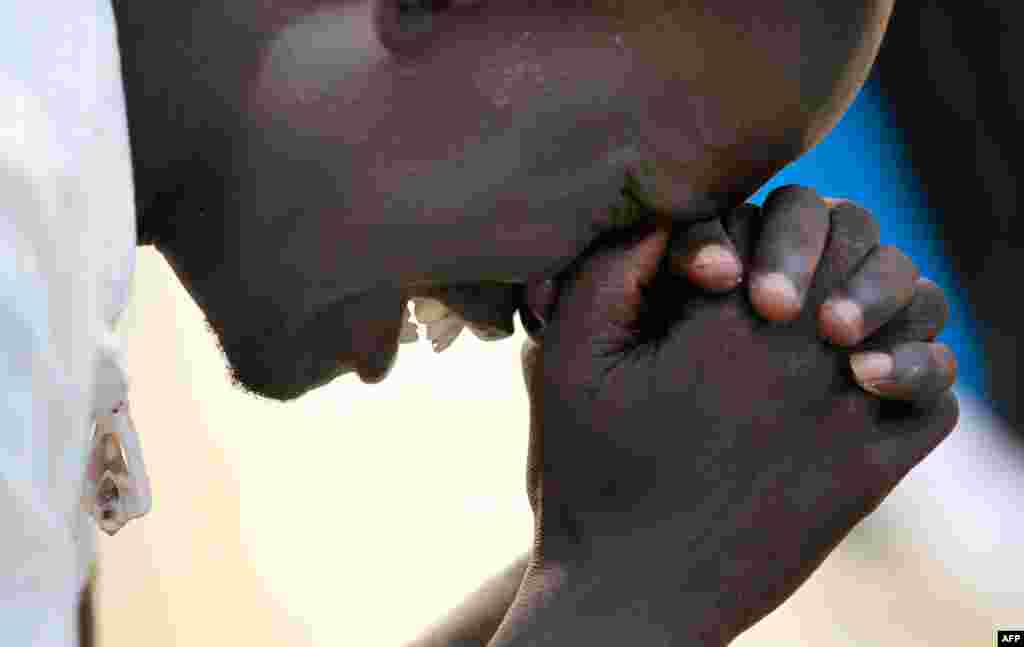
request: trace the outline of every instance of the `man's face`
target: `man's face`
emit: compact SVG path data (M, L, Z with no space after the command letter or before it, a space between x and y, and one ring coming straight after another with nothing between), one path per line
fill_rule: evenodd
M118 16L140 196L167 223L157 242L216 330L238 383L264 396L289 399L351 368L366 376L391 363L409 296L445 294L484 325L505 327L522 300L522 284L558 273L636 200L678 221L694 220L734 206L828 131L849 103L876 51L892 0L837 1L822 9L816 0L764 1L720 0L561 2L477 0L226 0L200 3L119 3Z

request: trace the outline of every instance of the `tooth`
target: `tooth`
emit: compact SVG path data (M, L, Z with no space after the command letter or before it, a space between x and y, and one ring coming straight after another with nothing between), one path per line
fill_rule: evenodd
M416 324L411 319L412 314L409 308L405 307L405 318L402 325L399 337L399 343L413 343L419 340L419 336Z
M428 324L442 319L446 317L450 311L443 303L435 299L425 297L423 298L414 298L415 318L422 324Z
M432 342L434 353L440 353L449 347L462 331L464 324L460 318L452 314L443 319L427 324L427 331L428 339Z
M410 343L417 342L419 338L418 331L416 325L410 321L403 322L399 340L400 343Z

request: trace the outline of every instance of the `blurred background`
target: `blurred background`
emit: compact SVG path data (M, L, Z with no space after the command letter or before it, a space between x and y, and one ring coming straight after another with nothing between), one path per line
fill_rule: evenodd
M226 644L395 646L409 640L530 546L532 519L524 493L528 409L518 361L524 332L487 345L466 332L440 356L426 342L402 346L396 368L384 383L367 387L349 375L289 405L258 400L231 387L223 360L199 311L161 257L148 247L139 250L133 300L121 324L132 380L132 405L154 487L154 512L110 538L102 535L97 604L99 645L195 646ZM944 286L953 306L944 339L960 360L960 428L849 537L790 601L738 640L737 645L992 645L995 628L1024 627L1024 459L1017 382L1017 334L1024 322L1013 282L1023 245L1017 198L1020 158L1021 83L1016 71L1023 14L1020 3L899 1L874 74L854 106L824 143L781 174L753 200L780 183L810 184L824 195L854 199L872 211L882 224L883 240L909 252L924 273Z

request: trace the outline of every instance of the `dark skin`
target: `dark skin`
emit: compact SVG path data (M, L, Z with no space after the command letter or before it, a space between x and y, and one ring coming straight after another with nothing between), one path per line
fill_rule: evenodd
M532 407L528 489L536 519L534 552L513 605L490 645L725 645L788 599L856 524L873 511L894 486L953 430L958 416L957 399L947 390L953 378L929 379L930 408L879 400L859 389L846 370L846 352L820 340L810 311L783 327L763 322L740 291L720 296L704 295L666 269L667 229L644 226L612 236L566 272L542 345L527 340L522 357ZM853 210L832 210L832 235L809 289L808 304L814 306L881 250L872 221ZM739 210L725 224L731 236L748 255L758 220ZM938 368L948 352L940 345L908 340L899 344L894 356L924 354Z
M453 4L400 16L386 2L327 0L236 1L228 2L115 2L132 144L141 242L156 245L208 318L239 386L262 396L287 401L350 371L369 384L383 379L395 362L404 309L411 296L435 296L496 337L511 335L516 311L534 333L557 294L545 286L606 233L644 219L674 226L669 255L671 271L712 292L732 290L747 266L750 297L759 315L780 323L804 313L807 288L826 241L829 206L812 191L790 187L765 206L759 255L741 260L722 224L758 186L826 133L852 99L880 41L892 2L777 3L722 2L710 14L704 2L688 1L667 12L651 4L531 7L494 3ZM864 271L833 292L842 306L809 309L825 337L849 347L901 312L923 292L914 265L893 252L889 271ZM932 395L913 386L888 396L914 400ZM926 373L948 375L950 366L918 364Z
M237 0L230 2L115 2L133 151L141 240L157 245L214 327L239 385L266 397L288 400L349 371L370 382L381 379L393 361L404 300L443 289L447 299L471 285L468 301L487 304L474 314L484 326L511 334L513 313L524 301L520 285L552 278L604 231L619 225L639 201L659 218L679 223L710 219L733 210L775 172L823 136L853 98L878 47L892 0L762 2L687 0L670 9L651 2L574 4L459 3L396 14L385 0Z
M747 205L719 223L747 266L747 278L764 272L765 238L782 229L814 229L807 220L820 219L823 251L804 282L806 307L789 323L771 323L758 313L750 291L715 298L674 269L677 258L669 251L660 258L658 250L621 258L618 269L640 275L646 261L658 266L654 288L627 296L621 288L578 302L564 317L570 333L526 319L531 338L523 348L523 364L532 406L528 491L539 525L533 550L493 577L409 647L484 646L505 619L501 641L534 640L540 631L573 644L620 644L626 634L634 644L658 644L664 636L644 634L644 627L664 626L649 616L618 617L620 626L585 627L575 615L581 589L597 591L589 603L605 606L598 616L635 602L637 592L557 580L570 560L583 562L586 579L623 575L616 562L633 564L636 555L662 555L663 564L687 568L678 536L667 530L631 547L612 542L608 560L595 559L580 537L572 538L571 559L559 555L565 536L549 531L538 501L544 500L546 429L551 427L563 460L547 464L547 483L576 492L577 487L600 490L592 505L602 517L640 508L635 496L615 503L608 489L639 488L657 517L689 509L678 493L689 492L718 461L757 463L748 473L737 467L716 484L724 490L765 477L768 489L725 506L750 512L763 504L764 525L743 525L749 551L792 540L772 515L788 514L794 530L828 519L816 532L832 541L788 553L792 573L757 571L759 577L734 583L735 592L752 591L766 584L775 587L761 608L741 610L707 642L721 644L785 601L832 549L953 426L957 414L948 389L955 378L955 361L945 345L933 342L946 321L948 306L940 289L927 279L917 279L911 302L880 324L873 314L865 318L864 337L848 348L829 342L823 333L819 314L828 294L849 294L867 286L859 268L900 266L903 258L890 246L879 245L878 227L870 214L849 202L820 200L809 190L788 186L769 197L764 210ZM693 439L651 439L650 453L696 457L693 447L727 433L729 415L745 420L740 429L775 435L781 425L793 430L775 454L812 474L799 481L778 478L759 458L763 448L737 443L733 456L705 457L702 468L690 469L702 461L677 460L665 479L651 482L648 462L623 472L632 451L616 443L611 448L600 439L631 434L646 427L673 431L675 419ZM822 464L822 457L785 453L808 442L808 435L834 426L837 433L856 435L872 429L877 437L920 431L892 459L899 469L882 473L861 468L851 450L849 463ZM603 357L610 344L580 326L596 318L608 328L613 304L631 299L647 311L635 320L636 331L618 334L630 351ZM608 361L630 368L611 384L587 386L568 416L586 428L562 441L564 420L557 418L542 394L556 388L559 407L573 403L574 386L589 375L602 374ZM848 358L883 350L892 356L892 373L860 392ZM582 279L573 273L590 260L581 259L560 276L539 309L544 320L555 320ZM737 394L757 393L754 403L814 403L814 407L789 406L761 431L749 419L766 417L757 409L737 410ZM749 518L707 519L701 509L679 523L727 534ZM667 327L682 314L687 328L673 361L659 359ZM634 534L650 520L618 518L619 528L592 528L590 542ZM776 505L780 496L815 496L822 505L797 511ZM609 235L584 254L591 259L612 253L624 236ZM594 404L590 392L610 400L619 417ZM724 553L703 572L711 580L724 560L737 559ZM651 396L651 380L667 383L663 401ZM590 469L580 457L600 455L606 458ZM820 213L793 209L794 204L821 208ZM558 336L589 341L583 345L559 341ZM548 608L544 596L555 593L559 601ZM607 272L596 283L615 286ZM694 389L693 369L703 374ZM835 487L818 490L827 479ZM516 603L507 620L503 610Z

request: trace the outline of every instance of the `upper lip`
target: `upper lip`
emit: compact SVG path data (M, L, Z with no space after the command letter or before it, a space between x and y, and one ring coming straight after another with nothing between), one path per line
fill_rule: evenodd
M278 399L292 399L328 383L339 377L358 370L358 349L349 348L343 338L337 334L338 318L344 316L342 311L351 305L352 294L332 301L309 316L279 343L273 343L274 348L263 348L262 353L251 347L246 354L258 353L275 376L290 375L287 379L265 379L261 390L266 396ZM545 325L533 310L528 293L530 286L543 284L545 279L552 278L571 265L576 259L566 259L528 283L515 285L520 290L519 299L513 311L518 310L521 324L528 335L539 342ZM488 282L468 283L428 290L429 296L442 302L446 307L457 312L464 321L483 333L482 339L493 340L506 338L514 332L514 325L508 330L492 321L456 310L446 297L452 288L488 290ZM486 297L481 297L481 302L486 302ZM286 368L291 363L291 371Z

